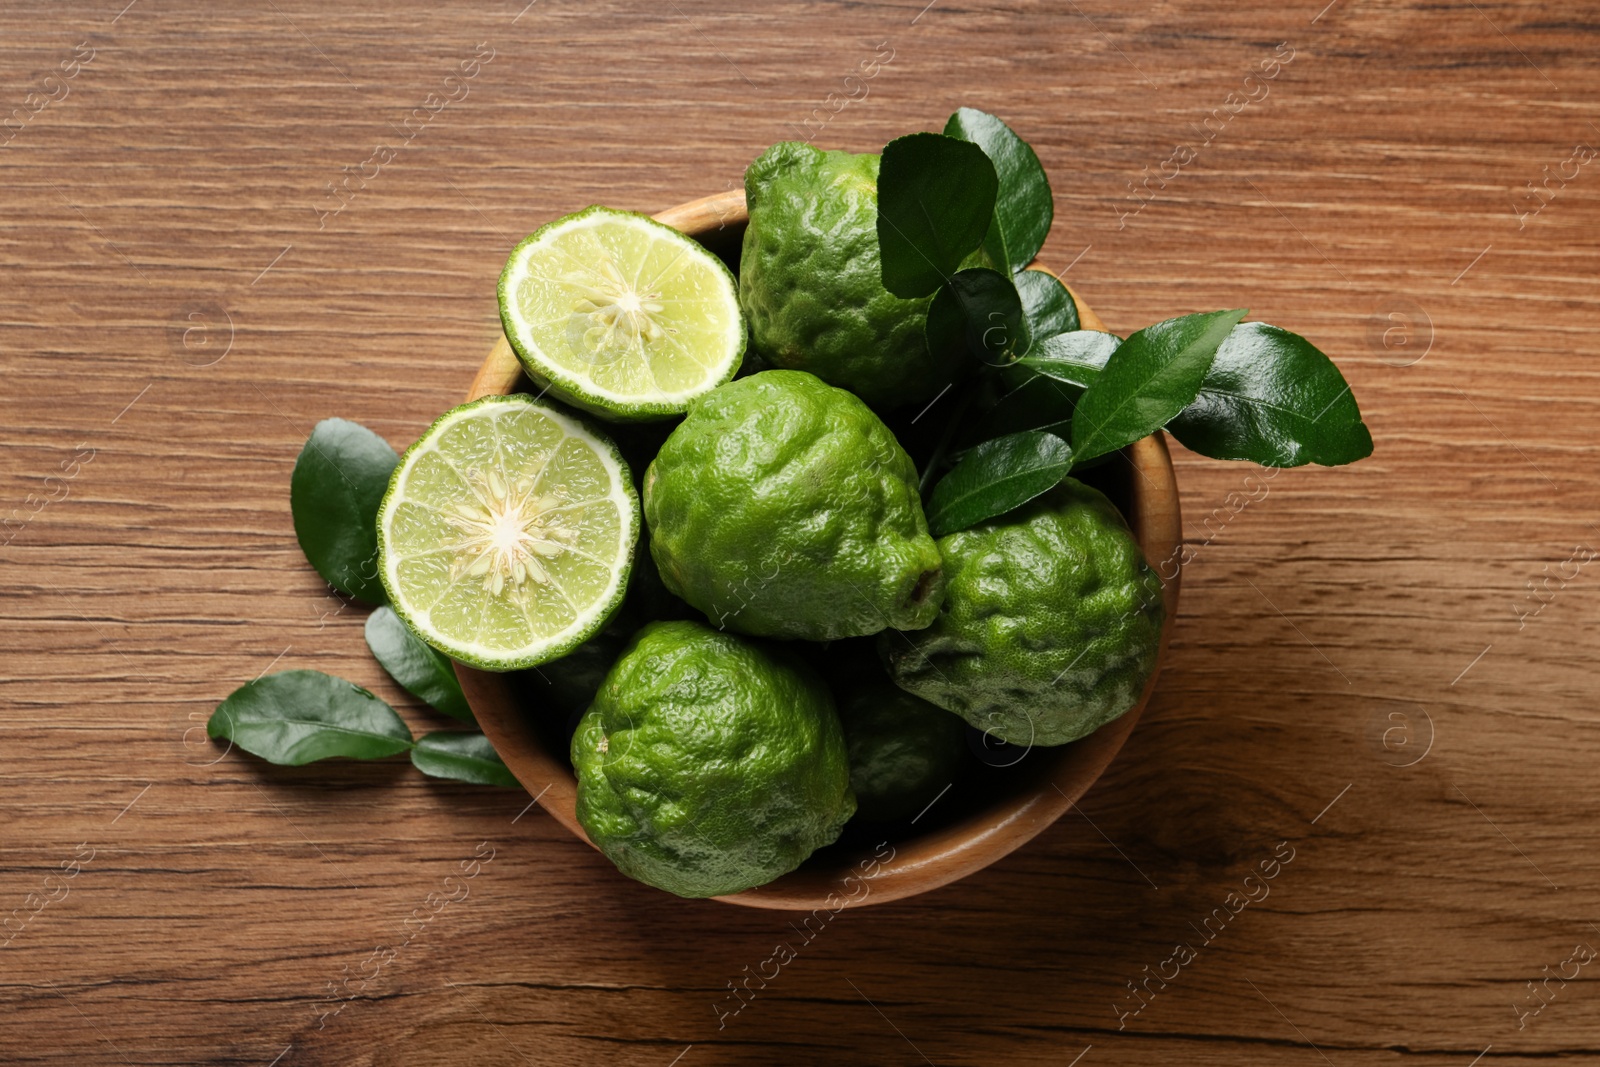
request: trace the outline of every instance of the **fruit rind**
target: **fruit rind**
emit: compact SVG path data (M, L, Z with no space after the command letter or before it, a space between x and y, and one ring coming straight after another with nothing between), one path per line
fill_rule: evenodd
M889 627L914 630L932 621L942 594L940 560L922 511L914 466L891 432L859 398L801 371L774 370L739 379L698 400L647 469L642 493L652 556L667 588L705 614L713 626L759 636L820 641L872 634Z
M1156 665L1165 613L1161 582L1115 507L1098 491L1069 478L1048 494L1010 514L940 539L946 574L946 598L938 617L924 631L883 635L879 649L896 684L1010 744L1052 746L1079 739L1135 708Z
M782 142L767 149L747 170L745 182L749 215L740 264L740 303L749 328L752 349L775 367L807 371L853 392L875 408L883 410L929 399L949 382L955 366L951 351L931 352L923 334L931 296L907 300L892 295L882 285L876 221L879 155L824 151L801 142Z
M794 869L817 848L832 842L855 810L842 731L826 686L801 661L778 649L686 621L649 623L635 636L606 677L571 741L571 758L578 777L577 818L596 847L628 876L683 897L722 896L764 884Z
M852 789L856 796L858 817L865 821L889 822L916 816L953 784L964 763L966 727L958 717L890 684L886 679L839 693L839 713L850 759Z

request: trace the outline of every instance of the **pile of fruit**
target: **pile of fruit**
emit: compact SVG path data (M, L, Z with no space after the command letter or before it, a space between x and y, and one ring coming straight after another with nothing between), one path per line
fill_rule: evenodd
M487 397L446 412L397 462L377 514L377 576L396 615L433 650L480 669L520 672L531 715L571 719L570 754L578 779L578 817L593 843L630 877L686 897L730 894L776 879L837 838L849 820L904 823L969 770L974 736L1025 748L1075 742L1136 706L1154 669L1164 620L1162 583L1112 502L1091 482L1114 483L1121 448L1164 428L1198 453L1277 466L1348 463L1372 450L1354 400L1334 364L1301 337L1228 311L1181 316L1122 337L1080 327L1075 299L1053 275L1029 268L1051 227L1051 192L1034 151L994 116L963 108L940 134L916 133L865 156L782 142L763 153L745 173L749 220L735 274L703 245L645 216L596 206L546 225L515 248L498 284L503 329L538 393Z

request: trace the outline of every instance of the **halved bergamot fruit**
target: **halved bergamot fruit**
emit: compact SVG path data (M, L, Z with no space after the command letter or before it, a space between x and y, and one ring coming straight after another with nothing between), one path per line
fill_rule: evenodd
M378 515L379 570L395 611L426 641L457 660L487 670L522 669L560 657L597 632L624 598L640 526L640 509L629 471L613 442L554 406L521 394L483 398L446 412L405 454L393 474Z
M718 258L685 234L642 215L596 206L549 223L522 242L511 254L498 285L503 330L531 378L561 400L617 422L657 419L684 414L690 401L730 379L739 367L747 339L733 276Z

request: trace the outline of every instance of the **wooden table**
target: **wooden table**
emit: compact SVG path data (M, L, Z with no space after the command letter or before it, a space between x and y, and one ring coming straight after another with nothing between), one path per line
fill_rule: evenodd
M989 3L564 3L235 5L73 0L3 6L0 193L0 911L12 916L0 958L0 1061L9 1064L974 1064L1530 1064L1600 1057L1600 845L1594 633L1600 622L1596 343L1600 9L1593 2ZM1358 467L1289 470L1247 493L1248 469L1177 452L1191 559L1168 671L1129 747L1077 810L1023 851L968 880L913 901L843 912L723 1025L730 988L796 935L786 915L673 899L625 880L516 793L426 781L401 762L282 769L206 744L201 724L228 691L269 669L320 668L373 688L420 728L433 721L367 657L360 609L328 594L300 556L288 514L288 473L313 423L334 414L364 422L401 448L457 399L498 332L493 282L512 243L544 221L593 202L651 210L733 186L765 144L797 136L864 151L963 105L997 111L1035 144L1057 187L1055 227L1044 257L1120 330L1186 311L1237 306L1308 335L1339 360L1378 442Z

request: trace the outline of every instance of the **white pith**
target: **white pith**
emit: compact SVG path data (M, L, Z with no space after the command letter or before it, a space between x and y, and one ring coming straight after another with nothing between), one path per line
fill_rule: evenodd
M519 585L528 579L544 585L551 580L539 560L559 557L575 539L578 533L564 524L560 509L566 501L554 495L535 495L533 478L525 476L509 482L497 470L468 472L468 482L477 499L459 503L445 519L461 533L452 546L456 553L450 568L451 577L482 577L484 588L497 597L507 584Z
M641 292L625 277L612 259L599 263L598 272L574 270L566 274L566 283L581 294L573 303L572 310L590 321L583 331L583 339L591 351L599 353L619 347L627 347L638 341L653 341L668 333L677 333L675 329L664 326L654 318L664 311L660 292Z

